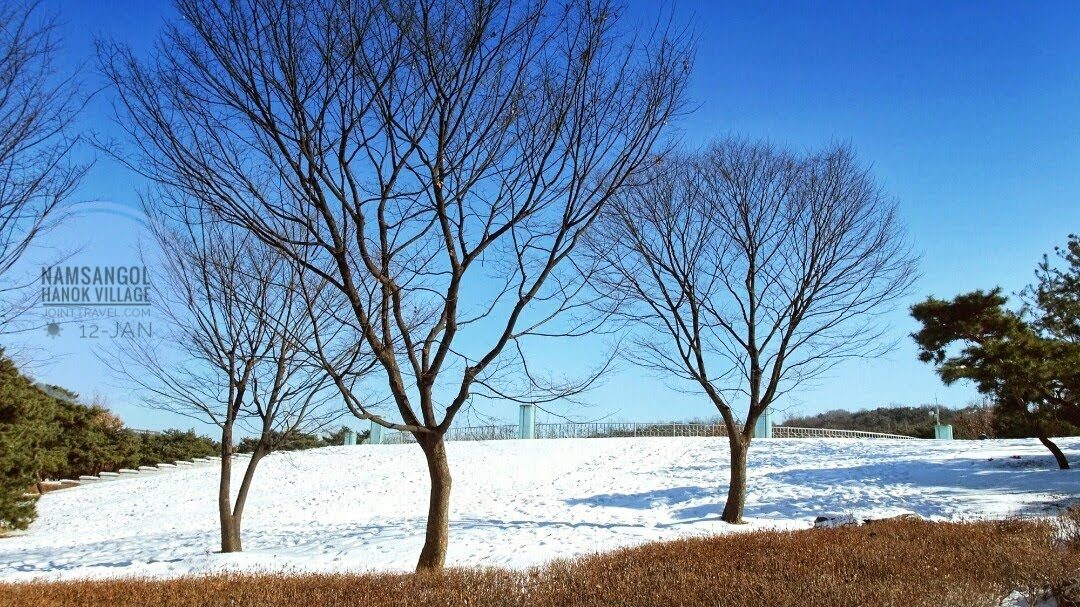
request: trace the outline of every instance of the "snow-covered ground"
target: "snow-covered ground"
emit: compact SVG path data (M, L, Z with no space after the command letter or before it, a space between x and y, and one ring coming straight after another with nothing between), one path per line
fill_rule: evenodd
M231 569L346 571L412 569L422 544L428 484L422 454L415 445L337 447L269 456L260 466L244 518L244 554L219 556L216 505L216 468L202 468L86 486L46 494L39 503L40 516L27 534L0 539L0 579L7 581L42 577L173 576ZM727 468L725 439L623 438L448 443L454 479L449 565L523 567L549 560L648 541L732 531L719 520L726 491ZM1080 496L1080 471L1059 471L1038 441L900 441L829 439L757 440L752 447L746 529L763 527L808 528L819 513L851 513L866 519L910 511L936 520L1047 514ZM1080 460L1080 439L1063 439L1059 443L1074 460Z

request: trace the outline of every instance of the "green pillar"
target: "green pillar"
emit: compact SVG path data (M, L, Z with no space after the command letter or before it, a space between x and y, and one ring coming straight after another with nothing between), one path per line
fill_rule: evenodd
M771 409L767 408L757 420L754 427L754 438L764 438L768 439L772 438L772 420Z
M935 425L935 439L940 440L953 440L953 434L952 425L946 424Z
M524 404L519 407L519 426L518 439L535 439L535 425L536 409L535 405L528 404Z
M383 442L384 427L371 420L370 431L368 440L368 444L382 444Z

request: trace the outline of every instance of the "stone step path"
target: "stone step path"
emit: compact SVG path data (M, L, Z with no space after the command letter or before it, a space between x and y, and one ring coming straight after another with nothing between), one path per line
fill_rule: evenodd
M91 484L157 474L164 472L186 469L199 468L219 465L221 458L217 456L211 456L178 461L160 463L155 466L143 465L136 469L124 468L114 471L103 471L96 475L83 475L76 479L63 479L56 481L44 481L43 484L49 486L53 490L74 487L86 484ZM233 454L234 461L250 459L250 454Z

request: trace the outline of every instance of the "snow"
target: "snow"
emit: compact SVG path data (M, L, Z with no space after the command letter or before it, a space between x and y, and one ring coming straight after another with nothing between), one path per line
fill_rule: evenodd
M448 565L526 567L547 561L649 541L761 528L810 528L816 516L844 514L873 519L912 511L928 519L947 520L1048 514L1080 497L1080 472L1057 470L1048 452L1036 440L954 441L826 439L758 440L751 446L747 525L734 527L719 521L727 487L726 439L688 438L616 438L447 443L454 478ZM275 454L261 462L245 514L242 554L217 555L216 468L200 468L84 486L46 494L39 503L39 518L27 533L0 540L0 580L121 576L166 577L231 570L351 571L412 569L423 541L428 479L421 452L415 445L364 445ZM1080 459L1080 437L1058 442L1073 459Z

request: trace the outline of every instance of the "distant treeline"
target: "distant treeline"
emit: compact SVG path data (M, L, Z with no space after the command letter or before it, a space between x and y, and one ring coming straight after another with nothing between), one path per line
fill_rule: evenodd
M41 479L76 479L81 475L93 475L101 472L210 456L221 454L220 443L193 430L170 429L158 432L139 431L124 427L122 422L105 407L60 399L57 404L56 435L50 447L52 453L44 461L40 474ZM274 441L275 450L298 450L342 444L348 428L343 427L322 436L302 432L294 433L282 440ZM252 437L239 440L236 451L240 453L252 452L257 441Z
M827 428L898 434L926 438L934 438L934 405L916 406L889 406L854 411L844 410L833 410L814 415L790 417L781 425L793 427ZM1001 412L992 405L972 405L962 408L939 407L939 413L942 424L952 424L954 437L958 439L976 439L984 435L988 438L1029 438L1034 436L1030 430L1030 426ZM1060 427L1060 436L1080 435L1080 428L1074 426Z
M303 432L295 432L283 438L277 433L272 433L273 437L271 441L275 451L292 451L332 446L339 446L344 444L346 434L352 429L346 426L342 426L336 430L328 432L320 436L313 433ZM236 450L239 453L250 453L254 451L258 441L256 437L246 437L238 442ZM369 431L357 432L357 443L364 440L369 436Z

